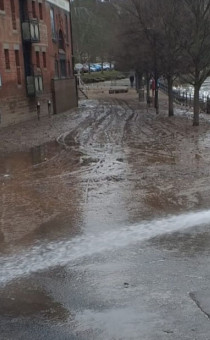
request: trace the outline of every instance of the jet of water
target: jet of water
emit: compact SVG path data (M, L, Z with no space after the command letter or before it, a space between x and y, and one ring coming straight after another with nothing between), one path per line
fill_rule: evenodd
M117 230L105 232L99 235L82 235L66 241L52 242L46 245L43 244L35 246L26 252L9 256L2 256L0 259L0 286L3 286L12 280L29 275L32 273L48 269L49 268L57 266L64 266L67 264L85 257L90 257L94 255L128 246L140 242L144 241L156 236L168 233L172 233L179 230L184 230L196 226L210 223L210 210L193 213L184 214L177 216L173 216L162 219L146 222L136 225L121 228Z

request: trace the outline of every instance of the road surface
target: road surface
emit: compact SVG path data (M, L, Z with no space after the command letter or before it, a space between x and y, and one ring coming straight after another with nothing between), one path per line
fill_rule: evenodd
M145 104L138 102L133 89L127 94L111 96L81 102L78 111L60 118L56 134L56 122L50 123L49 130L40 125L40 137L45 143L31 147L35 136L34 123L28 124L26 134L19 136L17 131L5 138L6 152L1 151L0 168L0 191L1 195L0 218L0 340L26 340L31 339L70 340L74 339L141 340L205 340L210 339L210 290L209 286L210 270L209 258L210 248L210 151L209 119L203 115L200 128L192 128L191 113L177 108L175 117L167 118L166 105L163 98L160 115L156 116L153 108L146 109ZM46 142L46 134L53 132L53 140ZM32 136L27 145L25 139L27 134Z

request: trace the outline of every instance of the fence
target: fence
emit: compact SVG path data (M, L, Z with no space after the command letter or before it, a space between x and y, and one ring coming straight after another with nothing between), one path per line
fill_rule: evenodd
M193 93L186 90L180 89L173 89L173 97L175 102L184 106L193 107L194 97ZM207 113L210 113L210 96L208 95L200 94L199 98L200 110ZM168 86L160 82L159 87L164 93L168 94Z

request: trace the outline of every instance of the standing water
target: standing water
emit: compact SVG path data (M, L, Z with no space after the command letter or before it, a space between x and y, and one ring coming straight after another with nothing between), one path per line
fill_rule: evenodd
M53 242L46 245L41 244L30 249L29 251L14 255L8 256L2 256L0 259L0 285L4 285L14 279L29 275L35 272L48 269L48 268L58 266L63 266L69 263L88 256L114 250L134 243L143 241L162 234L169 233L204 224L210 223L210 210L195 213L191 213L174 216L149 222L142 222L141 224L122 228L119 231L107 232L97 236L85 234L68 241Z

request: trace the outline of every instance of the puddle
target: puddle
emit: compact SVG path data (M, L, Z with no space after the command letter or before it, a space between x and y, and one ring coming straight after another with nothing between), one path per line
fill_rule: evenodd
M27 169L40 164L45 163L51 159L62 150L62 146L55 141L41 145L33 147L29 151L19 152L14 152L2 155L0 155L0 177L5 179L10 178L13 174L21 172Z
M57 302L53 300L47 292L36 285L36 287L30 279L27 286L27 281L23 283L12 285L4 289L4 294L0 294L0 315L4 317L16 318L21 317L38 317L45 320L56 321L54 320L65 321L69 317L69 313L62 305Z
M85 108L83 107L90 108L95 108L98 104L99 103L98 100L85 99L83 100L79 100L79 108Z
M55 141L31 148L29 151L0 154L0 252L5 252L7 247L14 244L21 246L26 246L31 243L44 237L52 238L61 237L65 234L72 235L72 225L77 226L79 232L80 214L80 203L77 198L82 198L80 191L79 176L77 172L73 174L74 179L69 179L73 171L78 169L80 157L70 150L66 150L58 142ZM52 235L54 230L54 237Z

